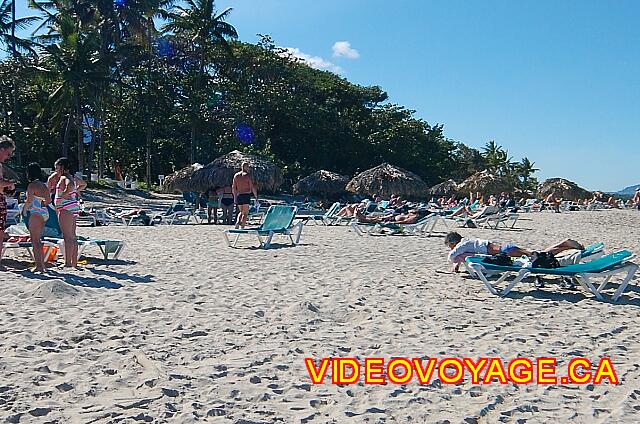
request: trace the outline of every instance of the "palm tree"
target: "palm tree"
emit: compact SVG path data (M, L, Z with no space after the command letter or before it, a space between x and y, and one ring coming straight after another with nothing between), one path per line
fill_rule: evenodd
M85 32L81 31L82 24L69 5L69 1L61 0L54 6L58 9L54 14L50 8L45 8L41 3L31 2L46 15L46 19L51 25L47 33L36 37L37 44L42 51L41 62L35 69L56 82L55 89L50 93L47 105L47 109L55 114L66 110L74 122L77 136L78 170L84 171L86 163L84 152L83 133L83 121L88 93L95 92L95 88L106 79L106 70L98 55L99 49L99 39L97 34L91 31ZM68 145L68 131L66 131L64 145Z
M516 171L518 175L519 179L521 179L522 189L525 190L529 189L530 184L532 180L531 175L540 169L534 168L535 162L530 161L526 156L519 162L521 163L516 164Z
M29 40L25 40L16 36L16 29L20 30L26 28L39 19L36 17L30 17L16 18L15 0L3 0L0 4L0 44L10 52L10 56L14 61L18 59L19 53L24 52L33 53L34 51ZM17 89L16 76L12 80L12 112L11 121L13 132L17 127L18 118L17 93ZM20 151L17 156L20 158Z
M3 0L0 4L0 44L9 49L11 56L15 59L20 51L34 52L29 40L21 39L15 35L16 30L20 30L25 29L40 19L37 17L25 17L16 19L15 14L15 0Z
M94 64L99 65L101 75L83 86L93 101L94 132L89 147L88 167L91 172L96 138L99 142L99 175L102 175L104 167L104 145L102 139L104 100L108 92L108 82L120 79L123 68L122 62L130 61L130 57L134 57L133 63L138 64L139 55L133 53L147 52L147 57L151 55L150 41L152 36L157 33L154 23L154 18L158 17L163 8L170 4L172 0L131 0L124 2L116 2L112 0L30 0L30 6L41 11L45 17L37 31L48 26L50 32L37 38L50 44L64 41L64 37L57 29L61 20L70 18L75 22L78 34L91 36L91 41ZM147 128L147 162L150 163L151 124L148 119ZM79 115L76 109L75 119L78 123ZM94 70L98 71L97 65Z
M195 74L192 81L191 106L191 136L190 159L191 163L195 163L196 148L197 144L200 114L198 109L204 101L203 85L206 77L211 76L214 70L210 66L209 54L218 47L222 47L229 51L228 39L237 39L238 35L234 27L225 21L231 13L232 8L228 8L218 14L216 10L214 0L185 0L186 8L178 5L170 12L165 15L168 22L163 29L173 33L177 36L189 41L193 50L190 52L195 63Z
M482 155L484 158L488 168L492 172L497 172L503 166L504 162L507 158L507 153L493 140L488 142L485 146L482 151Z

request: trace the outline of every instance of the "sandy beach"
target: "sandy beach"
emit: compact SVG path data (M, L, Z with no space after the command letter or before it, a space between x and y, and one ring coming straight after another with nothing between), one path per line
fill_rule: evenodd
M0 422L21 423L211 422L234 423L435 423L640 422L640 400L640 292L637 275L618 303L602 302L582 290L569 291L552 284L538 290L531 284L520 285L506 298L493 297L478 280L435 272L445 267L446 248L441 235L429 238L408 236L360 237L345 227L305 226L301 244L295 247L275 246L271 250L226 248L221 233L225 227L203 225L135 227L113 226L78 229L81 235L123 239L127 245L119 260L105 262L92 256L81 271L53 271L44 277L25 272L26 262L7 261L10 272L1 273L0 318ZM610 357L620 380L620 385L473 385L468 379L457 385L445 385L435 378L431 384L343 385L312 385L304 363L304 357L395 357L446 357L557 357L559 369L575 356ZM460 229L461 234L540 248L569 236L585 243L603 241L608 251L624 248L637 252L640 247L640 214L633 211L608 211L557 213L548 212L524 214L515 230ZM255 240L247 237L242 245L249 246Z

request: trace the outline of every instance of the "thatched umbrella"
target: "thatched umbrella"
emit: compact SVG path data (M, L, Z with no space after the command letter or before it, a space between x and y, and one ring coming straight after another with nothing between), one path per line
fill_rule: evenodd
M458 184L454 180L450 179L444 182L434 185L436 186L431 187L429 191L431 195L436 196L449 196L458 192Z
M579 187L576 183L562 178L552 178L544 181L538 188L537 197L543 199L552 193L555 198L561 198L565 200L575 200L587 198L591 198L592 193L583 188Z
M468 195L470 192L475 194L475 193L480 192L483 196L492 195L492 194L497 195L503 192L511 193L514 189L513 185L507 178L495 175L487 171L482 171L474 174L458 185L458 193L462 195Z
M239 151L235 150L218 158L193 174L192 179L197 187L199 187L201 191L205 191L210 188L214 188L231 185L234 174L238 172L243 162L248 162L250 166L250 173L259 191L276 191L283 181L282 172L276 165L266 159L256 155L243 153Z
M164 191L166 192L183 191L181 192L201 191L200 187L196 187L192 179L193 174L197 171L203 168L203 164L195 163L197 164L190 165L168 176L164 179L163 186Z
M428 190L428 186L420 177L412 172L394 166L387 163L384 163L375 167L365 171L353 177L346 187L346 190L354 193L372 196L379 195L387 199L392 194L397 194L406 197L418 198L427 196Z
M334 172L324 170L320 170L298 181L293 187L293 194L306 194L326 196L341 194L345 192L345 187L349 181L349 177L338 174Z

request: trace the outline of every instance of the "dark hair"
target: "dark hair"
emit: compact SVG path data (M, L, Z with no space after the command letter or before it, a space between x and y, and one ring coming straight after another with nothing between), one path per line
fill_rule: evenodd
M8 148L15 149L15 142L10 138L5 135L1 135L3 136L0 136L0 149L6 149Z
M62 157L55 161L54 167L55 166L61 165L65 172L70 172L70 163L69 159L65 157Z
M450 232L446 234L444 242L446 246L447 245L454 243L452 244L457 244L462 240L462 236L459 233L455 232Z
M29 164L28 165L26 169L27 181L29 182L38 181L42 181L43 177L42 176L42 172L41 168L38 163L34 162Z

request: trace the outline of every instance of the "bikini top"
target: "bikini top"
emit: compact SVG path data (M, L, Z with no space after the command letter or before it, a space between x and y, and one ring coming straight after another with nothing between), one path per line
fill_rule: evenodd
M78 194L75 183L72 181L70 181L70 184L73 184L73 188L68 194L69 198L67 199L63 198L64 190L60 185L56 185L56 190L55 197L56 199L69 200L78 200Z

